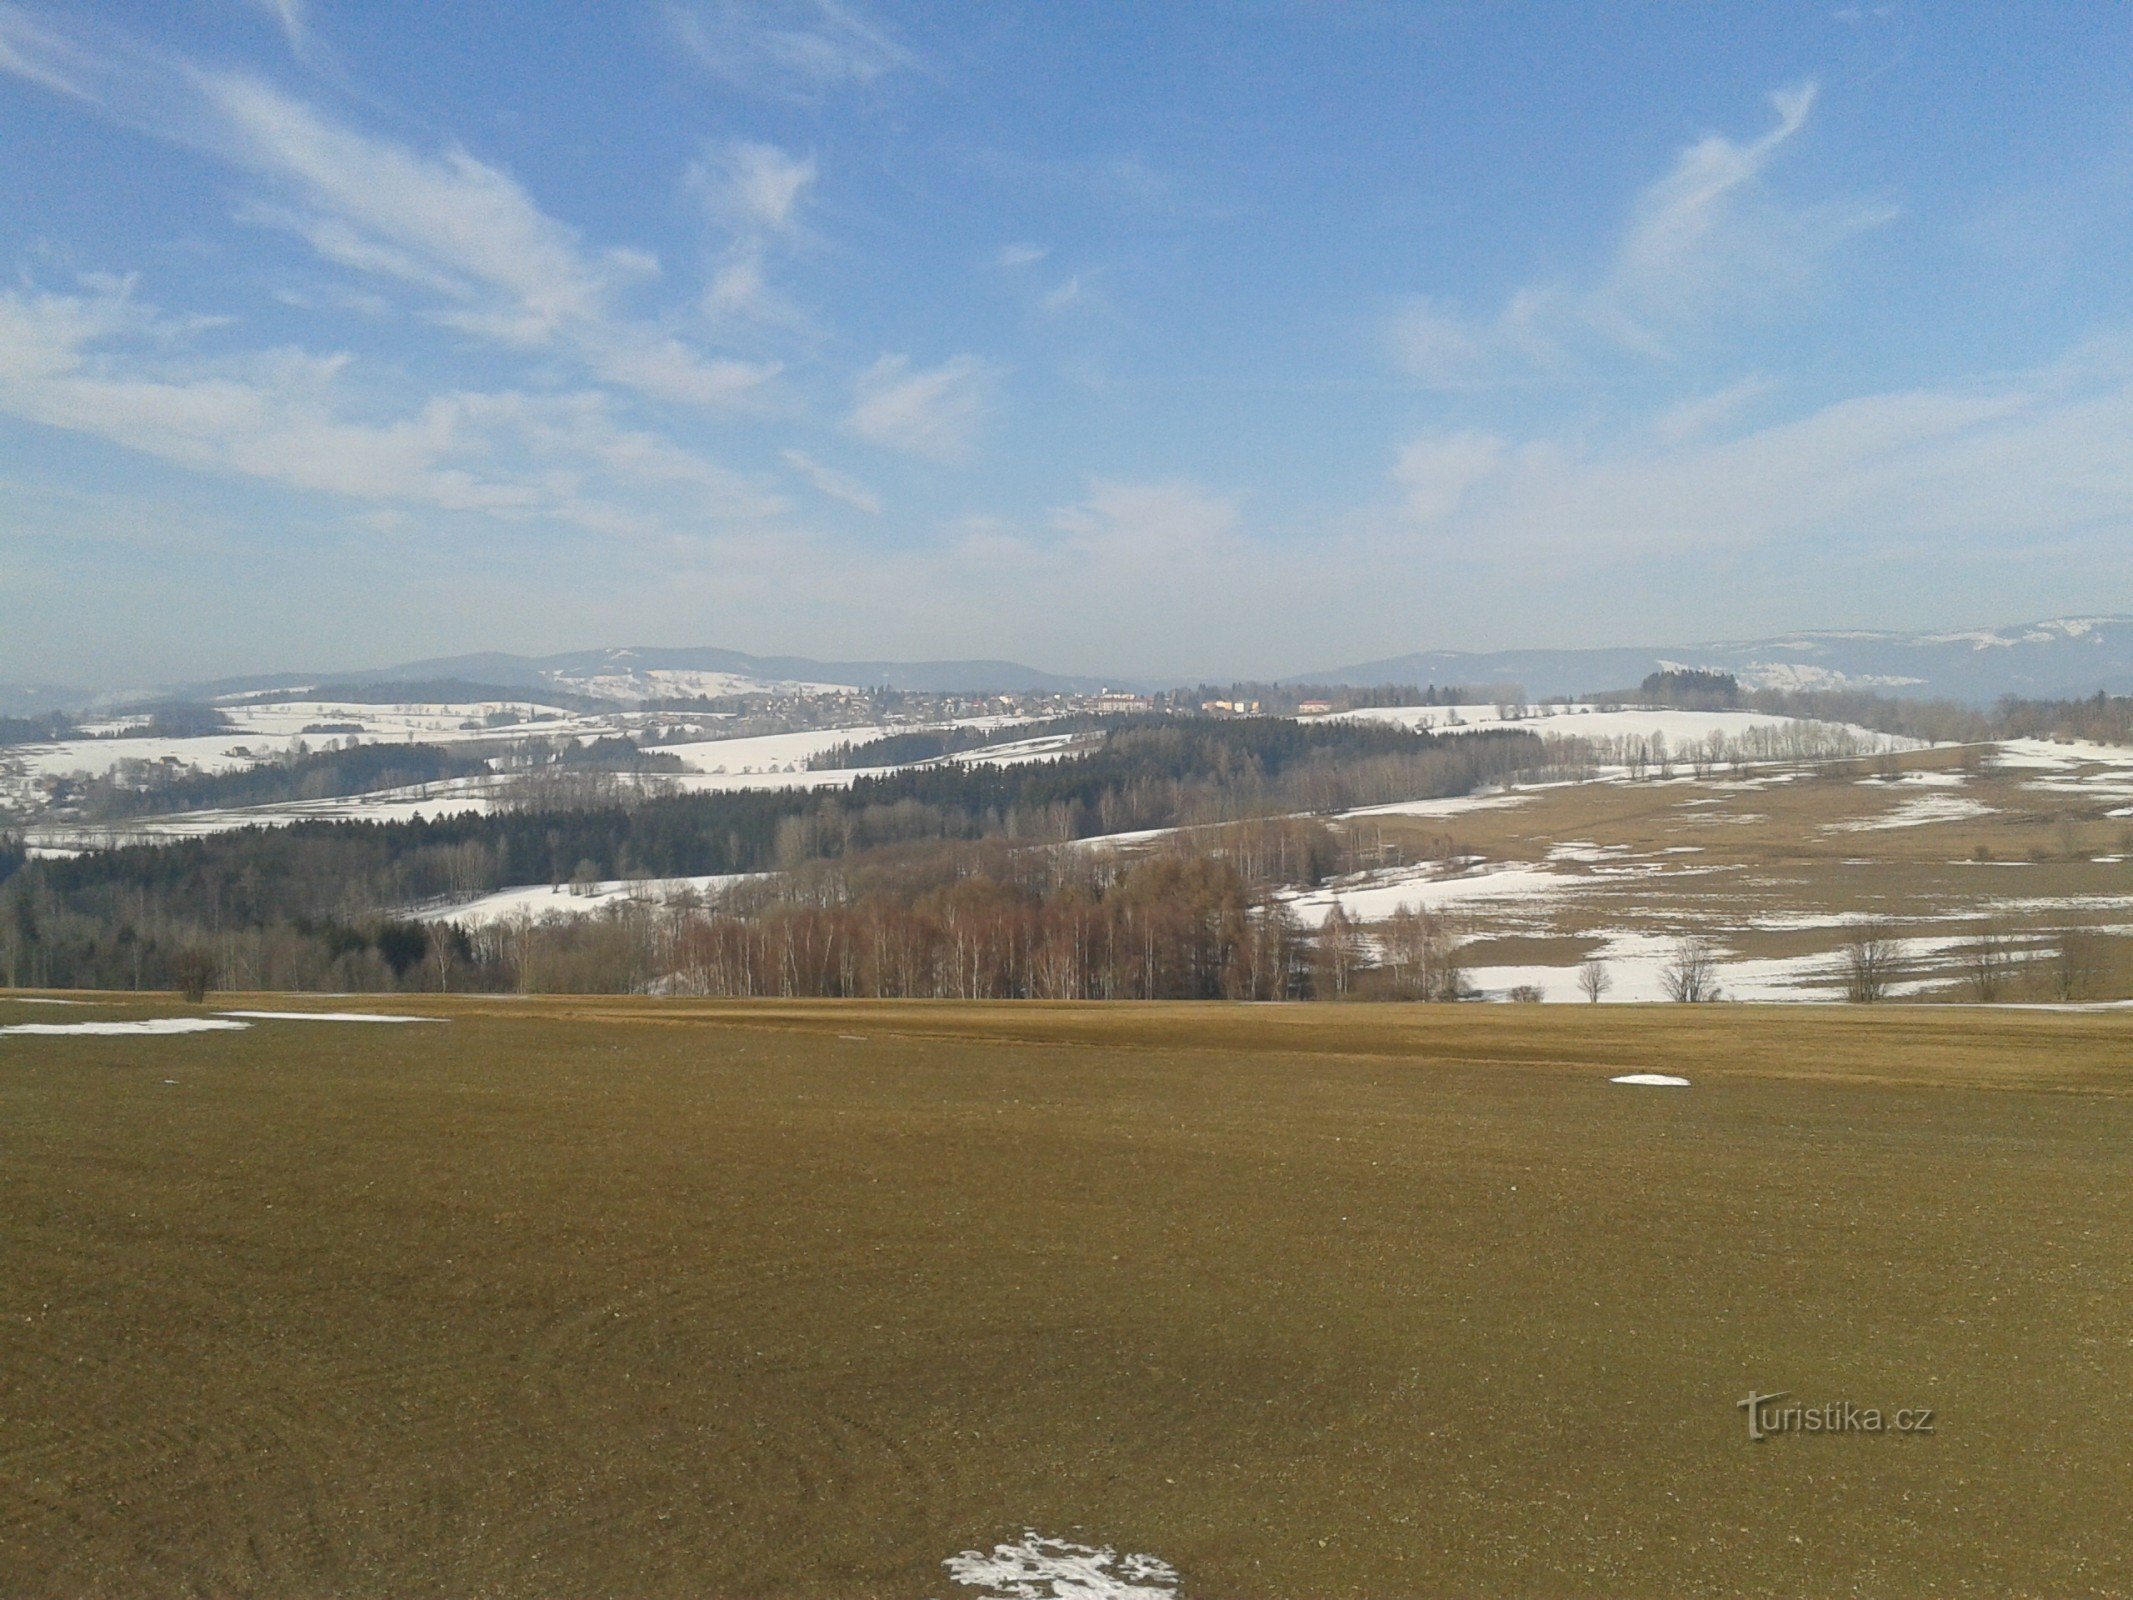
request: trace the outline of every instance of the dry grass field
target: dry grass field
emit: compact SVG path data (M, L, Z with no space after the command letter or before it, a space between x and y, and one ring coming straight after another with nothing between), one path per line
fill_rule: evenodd
M2133 1594L2133 1431L2133 1019L1956 1008L754 1005L596 1000L394 1002L440 1026L258 1020L248 1031L168 1037L0 1036L0 1592L9 1596L910 1597L973 1595L942 1562L1037 1532L1162 1558L1187 1596ZM1933 1432L1749 1437L1737 1402L1751 1391L1883 1409L1932 1408ZM65 1009L0 1000L0 1025L177 1013L173 1004ZM1679 1072L1687 1090L1612 1086L1623 1071Z

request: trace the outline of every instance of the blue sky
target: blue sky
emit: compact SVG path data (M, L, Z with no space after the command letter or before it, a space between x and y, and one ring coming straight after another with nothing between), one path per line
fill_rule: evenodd
M1011 656L1062 671L1221 675L1299 671L1422 648L1677 642L1815 627L1934 627L2133 608L2132 9L2101 6L878 5L684 0L500 7L282 0L48 6L0 4L0 676L106 685L265 669L334 669L465 650L699 643L822 656Z

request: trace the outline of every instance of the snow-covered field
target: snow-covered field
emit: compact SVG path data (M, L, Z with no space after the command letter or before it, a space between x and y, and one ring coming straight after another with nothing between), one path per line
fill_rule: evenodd
M510 887L464 900L423 907L413 913L417 920L434 923L450 922L472 927L518 920L566 919L594 915L631 903L663 906L687 895L706 900L738 884L756 880L757 874L731 874L662 879L616 880L598 882L583 890L545 884Z
M243 730L187 739L84 739L16 747L0 754L0 799L25 807L37 800L39 781L60 777L108 777L125 761L143 761L220 774L333 742L418 742L451 746L472 754L528 736L591 738L622 733L630 719L580 716L515 701L446 706L303 702L231 709ZM195 811L110 824L31 827L29 839L40 853L59 855L122 844L167 842L240 828L332 820L398 821L491 811L502 800L514 774L462 778L330 799ZM808 761L843 744L859 744L890 734L964 726L992 730L1019 725L1025 718L993 716L922 725L868 725L688 742L655 747L683 761L686 771L645 775L645 780L690 793L848 787L858 777L899 769L810 770ZM1068 736L1047 736L950 758L1004 763L1053 758L1070 742ZM497 727L475 726L491 712L539 713L538 719ZM304 734L300 728L344 720L362 723L360 731Z
M1789 957L1749 957L1719 940L1709 946L1717 984L1724 1000L1769 1003L1837 1000L1843 998L1847 958L1841 948ZM1678 951L1679 935L1620 930L1604 934L1594 956L1605 964L1608 986L1599 1003L1657 1003L1671 1000L1664 978ZM1576 965L1481 965L1468 969L1467 979L1486 999L1504 999L1516 988L1538 990L1543 1003L1587 1003ZM1950 957L1970 942L1966 935L1901 937L1892 941L1896 960L1910 975L1891 984L1891 998L1916 995L1951 976ZM1842 929L1841 921L1824 924L1834 935Z
M1697 711L1663 707L1608 709L1576 705L1531 705L1520 707L1463 705L1445 706L1378 707L1324 714L1330 719L1374 722L1447 733L1518 727L1537 734L1597 738L1662 736L1673 747L1683 750L1706 741L1713 733L1735 738L1754 730L1803 726L1797 718L1746 711ZM1897 749L1915 748L1917 742L1853 729L1859 737Z
M1954 794L1929 792L1905 797L1891 810L1880 816L1842 821L1829 825L1832 832L1868 832L1919 826L1989 815L1994 808L1970 797Z

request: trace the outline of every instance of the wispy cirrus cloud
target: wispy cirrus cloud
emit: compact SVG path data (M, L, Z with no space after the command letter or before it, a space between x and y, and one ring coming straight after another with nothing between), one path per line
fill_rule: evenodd
M1011 242L1001 246L993 261L993 267L1003 271L1012 271L1031 266L1044 260L1050 253L1049 247L1026 242Z
M744 3L740 0L709 0L700 4L675 4L667 12L676 37L698 66L729 85L769 97L810 103L836 91L867 87L888 76L918 66L918 56L858 8L832 0L769 0L765 3Z
M233 139L238 161L286 190L299 208L288 218L296 231L331 261L433 291L446 302L431 313L437 321L477 336L525 348L556 344L574 350L600 379L668 401L713 408L740 405L775 374L775 367L712 355L617 309L626 289L660 274L656 258L629 248L587 249L574 230L544 212L512 177L458 148L434 156L352 130L254 79L217 75L202 80L203 93Z
M1424 384L1447 389L1566 380L1630 359L1665 363L1733 321L1757 315L1808 280L1842 243L1893 218L1892 207L1854 198L1804 204L1778 197L1763 181L1768 169L1809 120L1817 90L1812 83L1770 95L1777 121L1764 134L1744 142L1713 133L1684 148L1668 171L1634 198L1610 259L1588 282L1543 281L1516 288L1493 315L1476 316L1437 297L1412 300L1392 321L1389 340L1395 360Z
M300 61L310 65L317 59L317 45L311 29L307 0L252 0L253 5L278 27L290 52Z
M1497 471L1506 447L1502 438L1469 429L1447 434L1428 435L1414 440L1401 449L1389 476L1402 494L1405 515L1419 522L1438 522L1461 509L1471 491Z
M800 205L819 177L815 159L799 157L771 143L737 139L710 148L691 170L691 180L715 216L737 232L786 235L798 227Z
M604 395L451 392L397 410L356 383L351 358L283 349L210 356L197 349L202 321L169 317L135 300L128 285L102 281L78 295L20 289L0 292L0 411L44 426L94 436L135 452L211 475L250 478L366 504L557 520L600 531L652 532L670 522L761 520L786 509L778 495L659 436L622 426Z
M240 218L284 229L308 244L325 262L427 297L420 314L474 337L523 349L573 353L596 378L672 403L722 409L750 406L779 368L710 352L625 307L631 291L660 277L661 265L650 253L626 247L590 248L576 230L544 211L513 176L456 145L434 154L363 131L251 76L205 70L110 37L49 27L13 6L0 5L0 68L91 102L112 120L206 152L247 174L264 189L239 206Z
M858 479L822 464L800 449L788 448L781 451L781 459L823 495L872 516L878 516L885 510L880 496Z
M725 238L702 298L703 310L715 321L733 318L804 328L807 319L769 281L772 253L804 248L807 242L800 212L819 178L817 163L767 143L737 139L711 147L691 167L686 183Z
M931 368L914 368L906 355L885 354L858 377L854 385L855 401L846 423L855 434L878 445L947 464L967 460L990 405L988 392L995 374L974 356L960 355Z
M1848 562L1884 549L1919 547L1969 559L2007 559L2046 542L2133 534L2133 463L2122 444L2133 423L2133 354L2105 345L2031 372L1977 385L1866 394L1744 429L1726 427L1769 386L1755 381L1688 403L1648 427L1596 442L1574 436L1424 435L1401 449L1387 477L1399 499L1388 539L1424 539L1432 551L1468 559L1591 573L1613 563L1676 560L1690 552L1784 549L1818 552L1817 563Z
M1652 430L1657 437L1668 443L1679 443L1702 437L1732 422L1757 401L1772 393L1777 386L1770 380L1759 376L1751 376L1720 389L1679 402L1660 413L1653 421Z

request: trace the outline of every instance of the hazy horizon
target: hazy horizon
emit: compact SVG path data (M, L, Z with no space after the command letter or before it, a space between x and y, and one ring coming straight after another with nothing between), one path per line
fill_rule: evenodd
M1084 10L688 2L528 9L515 18L304 0L62 7L0 1L0 231L12 270L0 297L0 679L92 686L363 668L489 650L529 655L661 641L830 660L1008 658L1057 673L1164 679L1286 676L1413 652L1681 644L1836 629L1945 630L2133 610L2133 353L2122 274L2133 198L2133 14L1808 6L1744 13L1590 6L1527 19L1448 7Z

